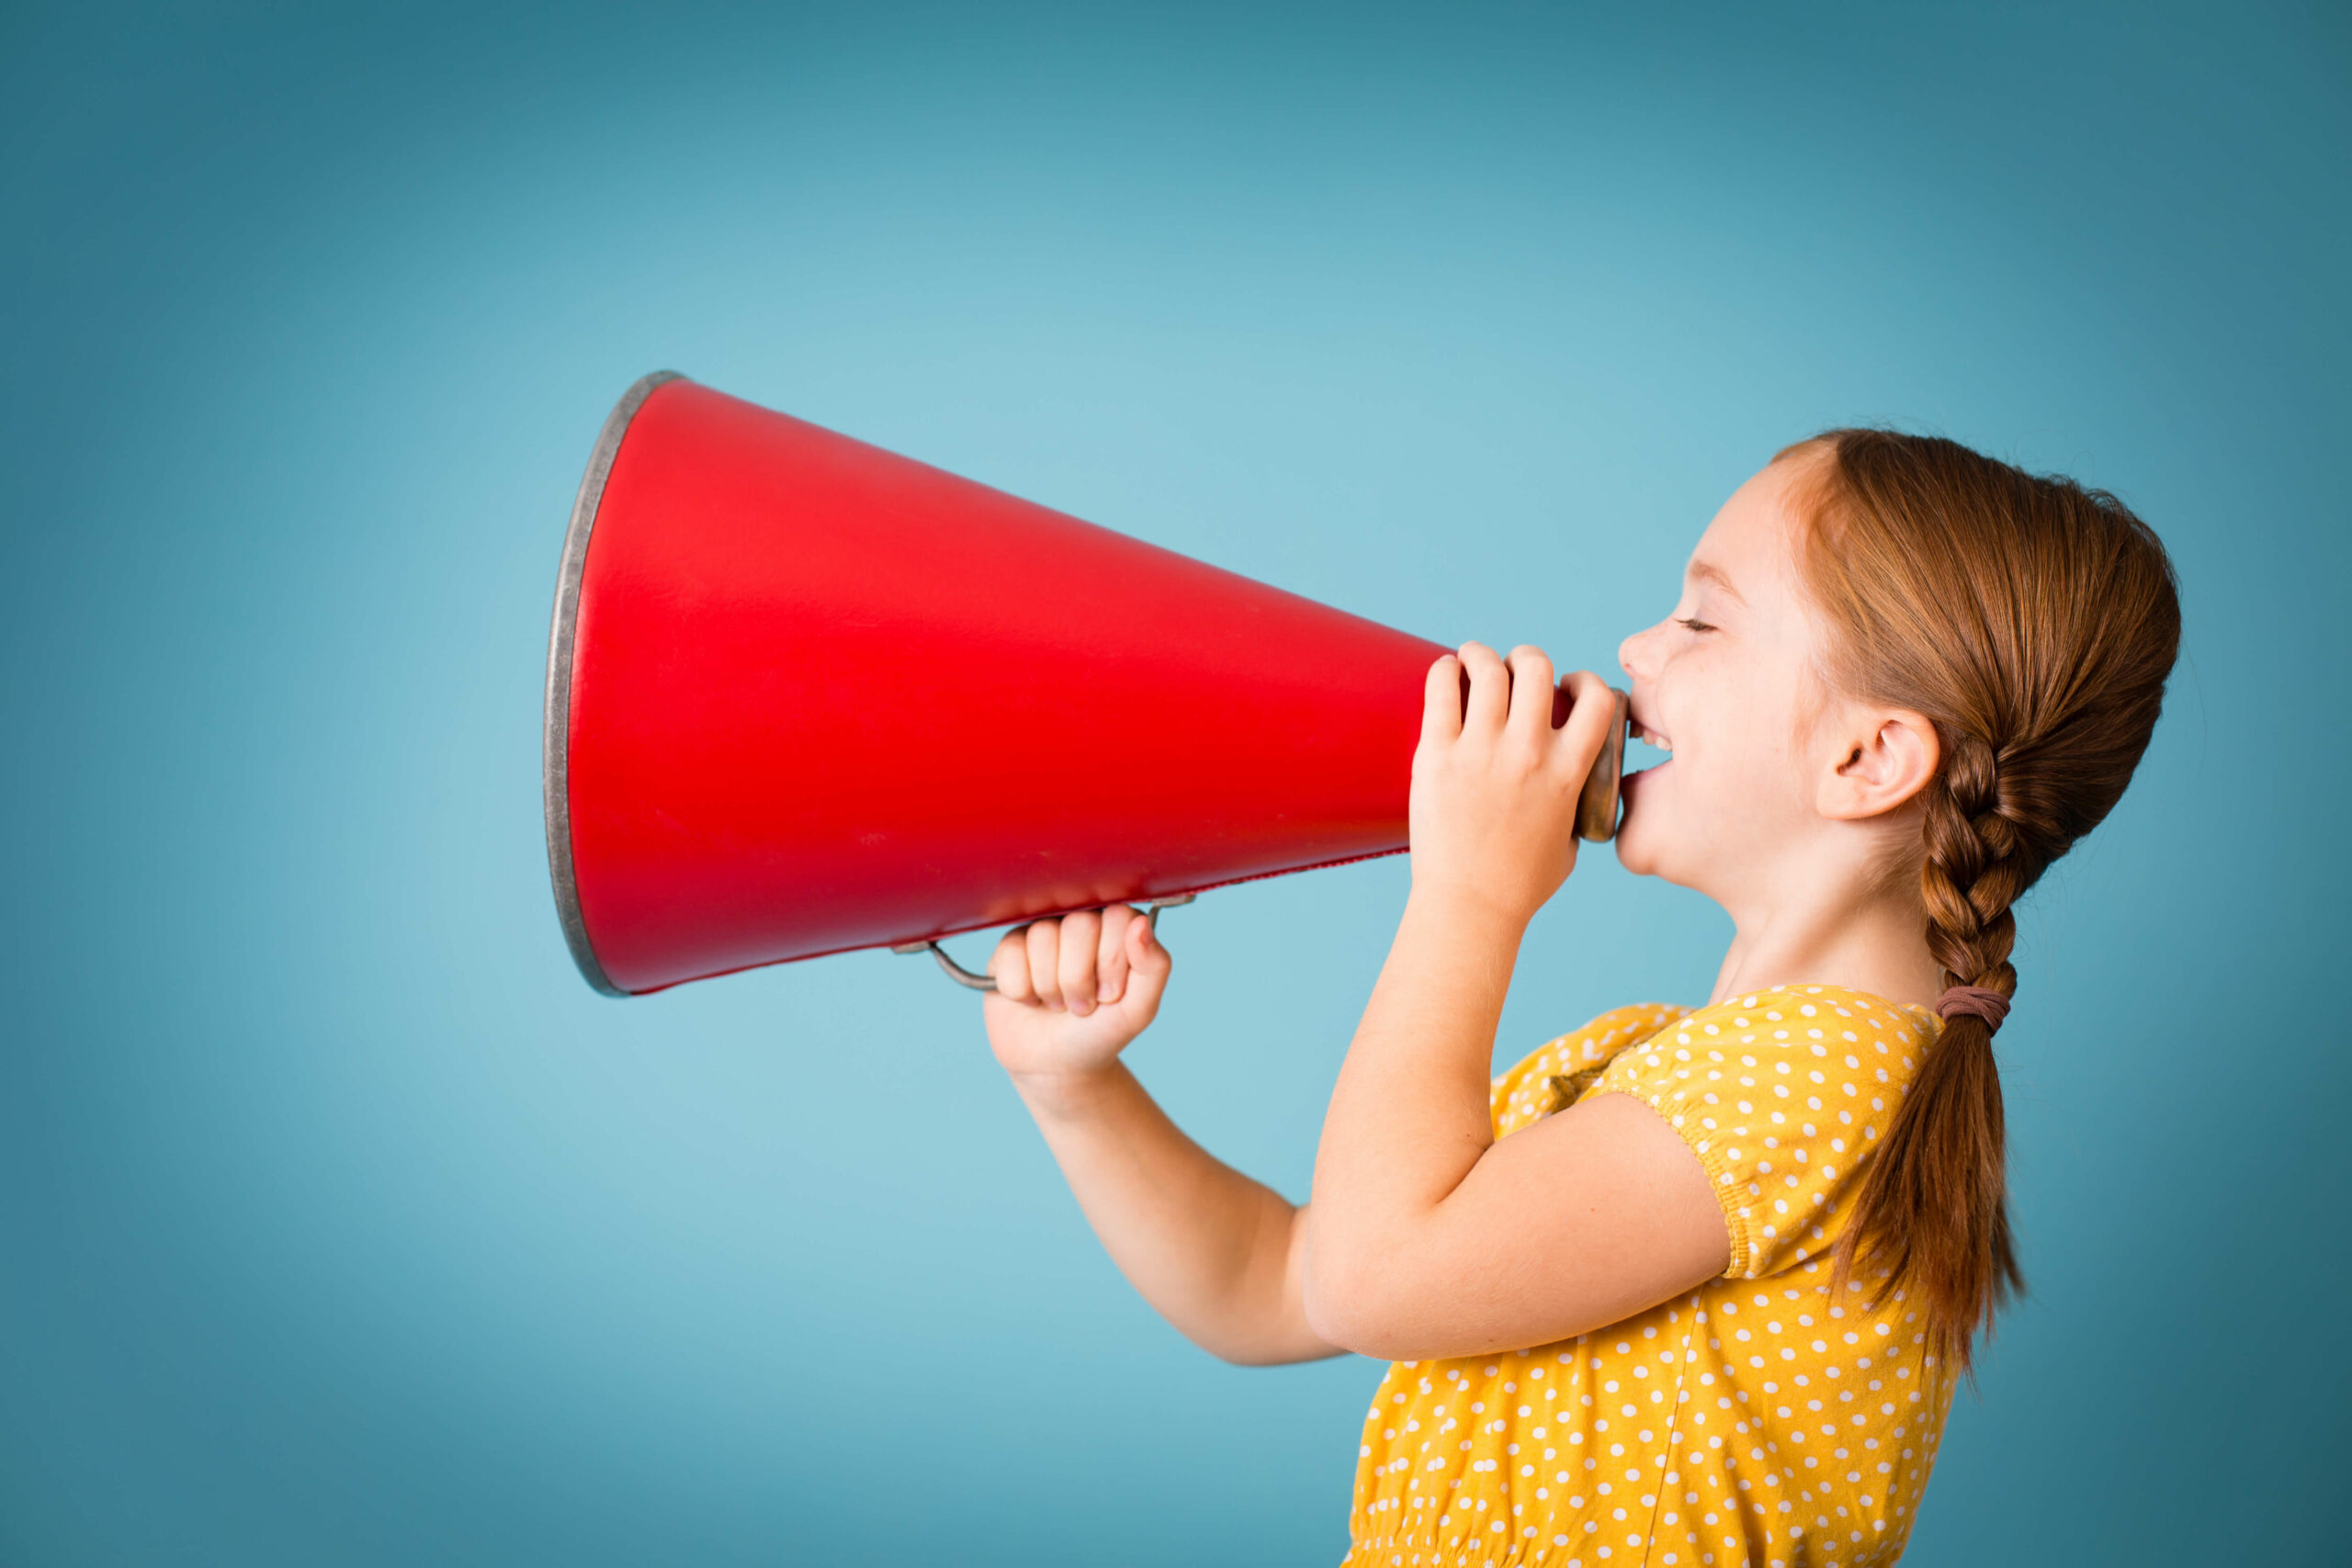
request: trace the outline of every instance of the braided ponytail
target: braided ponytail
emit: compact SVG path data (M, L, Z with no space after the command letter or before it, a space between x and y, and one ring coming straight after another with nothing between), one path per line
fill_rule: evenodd
M1931 1347L1964 1369L2000 1303L2023 1286L2006 1207L2005 1117L1991 1036L2016 989L2013 903L2118 800L2151 736L2180 635L2177 592L2168 559L2151 531L2112 497L2062 479L2030 476L1945 440L1846 429L1788 450L1815 465L1799 492L1806 518L1802 576L1831 630L1824 674L1841 690L1922 712L1935 724L1942 753L1938 772L1922 791L1919 882L1928 952L1942 967L1947 992L1943 1024L1865 1168L1856 1213L1837 1244L1834 1280L1840 1289L1859 1268L1875 1274L1878 1299L1900 1290L1923 1299Z
M1866 1238L1889 1280L1915 1285L1928 1301L1941 1352L1965 1362L1968 1345L1955 1342L1951 1325L1985 1324L2002 1301L2023 1287L2006 1208L2005 1115L1989 1021L1969 1012L1949 1015L1869 1164L1859 1207L1863 1219L1843 1235L1835 1261L1838 1283L1850 1275ZM1943 967L1945 987L1972 986L2013 998L2017 974L2008 960L2016 928L2009 906L2021 890L2014 833L1990 807L1984 743L1960 736L1946 748L1951 761L1924 790L1926 854L1921 874L1930 953Z

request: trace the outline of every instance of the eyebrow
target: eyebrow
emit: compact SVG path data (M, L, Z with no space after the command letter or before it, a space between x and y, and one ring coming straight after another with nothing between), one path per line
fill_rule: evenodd
M1732 581L1727 573L1712 562L1694 558L1686 569L1686 579L1694 582L1702 581L1713 583L1731 598L1745 605L1745 600Z

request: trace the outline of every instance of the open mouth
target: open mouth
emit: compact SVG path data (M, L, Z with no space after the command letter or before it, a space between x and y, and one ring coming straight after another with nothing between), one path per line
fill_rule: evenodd
M1650 728L1638 720L1629 719L1628 731L1631 738L1670 756L1673 750L1672 742L1668 737Z

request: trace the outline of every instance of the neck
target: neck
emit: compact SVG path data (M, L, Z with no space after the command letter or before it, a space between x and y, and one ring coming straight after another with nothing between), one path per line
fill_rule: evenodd
M1736 929L1710 999L1710 1004L1778 986L1804 983L1831 985L1905 1003L1931 1004L1942 989L1942 970L1928 953L1924 937L1926 916L1914 882L1903 878L1891 887L1871 887L1860 867L1826 869L1813 878L1774 879L1774 897L1725 904Z

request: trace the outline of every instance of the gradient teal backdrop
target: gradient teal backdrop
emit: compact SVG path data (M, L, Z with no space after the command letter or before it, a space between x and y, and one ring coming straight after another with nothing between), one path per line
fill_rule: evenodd
M660 367L1437 639L1532 640L1591 667L1670 604L1681 558L1720 500L1780 445L1830 423L1894 420L2114 489L2164 533L2183 572L2188 637L2165 720L2132 793L2030 901L2004 1058L2024 1257L2033 1284L1955 1410L1910 1560L1924 1564L2341 1561L2346 1439L2344 958L2352 29L2341 6L1824 8L1167 7L298 7L0 10L0 1562L59 1564L1329 1563L1340 1551L1369 1362L1237 1371L1184 1345L1115 1276L988 1057L974 1001L918 961L857 954L613 1003L580 982L556 927L542 854L537 747L546 623L566 511L601 418L633 377ZM1179 973L1136 1068L1213 1150L1300 1197L1326 1092L1402 899L1397 861L1219 891L1165 921ZM1497 1048L1505 1059L1617 1002L1703 998L1726 930L1713 908L1597 856L1536 925Z

